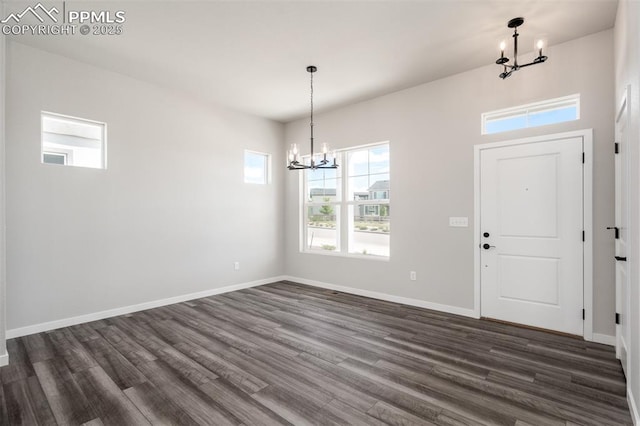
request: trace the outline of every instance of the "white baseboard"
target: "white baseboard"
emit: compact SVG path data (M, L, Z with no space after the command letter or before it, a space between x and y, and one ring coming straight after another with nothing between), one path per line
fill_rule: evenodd
M627 381L627 398L631 416L634 426L640 426L640 413L629 384Z
M9 339L84 323L140 311L196 299L234 291L263 285L284 280L284 275L245 283L236 284L188 294L181 295L163 299L92 313L28 326L6 330L6 338Z
M474 309L470 309L430 302L422 300L393 295L355 288L338 285L297 277L286 276L282 279L302 284L361 296L403 304L418 307L474 318L478 318Z
M598 343L613 346L617 345L616 344L616 337L614 336L596 333L593 333L591 341Z
M0 367L5 366L9 364L9 357L8 353L3 353L5 354L0 355Z

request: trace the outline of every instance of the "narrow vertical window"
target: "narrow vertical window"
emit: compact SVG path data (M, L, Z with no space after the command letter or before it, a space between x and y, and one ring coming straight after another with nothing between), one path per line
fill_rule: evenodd
M264 185L270 183L270 155L263 153L245 150L244 155L244 182L252 184L260 184Z

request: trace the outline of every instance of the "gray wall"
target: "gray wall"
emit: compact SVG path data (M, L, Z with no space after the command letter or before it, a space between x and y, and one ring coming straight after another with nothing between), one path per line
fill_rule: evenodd
M283 274L467 309L473 309L473 228L448 228L448 216L473 216L473 144L588 128L594 128L595 156L595 263L594 267L595 333L613 335L613 239L605 227L613 223L613 155L609 146L613 137L613 75L612 30L549 48L550 59L546 64L523 70L505 82L497 79L498 67L491 65L317 116L317 138L339 148L387 140L391 142L393 205L392 256L389 262L342 258L298 253L298 173L282 171L284 145L308 140L306 118L283 126L270 121L195 102L165 89L12 42L8 53L7 194L8 330L36 324ZM108 122L108 171L40 165L39 112L45 110ZM480 136L480 116L482 112L575 93L582 94L581 121L490 136ZM244 148L273 153L274 183L266 188L242 183L242 157ZM418 281L409 281L408 271L418 271ZM240 272L232 271L235 260L242 262Z
M6 170L5 161L5 104L6 82L6 65L5 61L6 45L6 37L0 33L0 365L4 365L8 361L7 356L5 336L6 328L6 318L5 314L6 304L6 262L5 239L5 199L4 194ZM4 16L4 2L0 1L0 16Z
M271 186L243 184L243 149L273 153L273 165L283 165L282 124L199 103L147 83L12 42L8 46L7 141L7 298L7 329L11 329L281 275L283 271L283 167L275 167ZM102 170L45 165L40 163L40 110L108 122L108 170ZM233 261L241 262L240 272L233 269Z
M468 228L449 228L448 216L466 216L473 220L473 145L517 138L589 128L594 128L594 293L595 307L594 332L613 336L614 290L613 237L605 228L613 222L614 185L612 141L614 131L612 30L550 47L548 63L520 71L504 82L498 78L500 70L496 65L491 65L365 102L317 115L315 130L318 142L327 142L338 148L389 140L391 145L392 209L391 258L388 262L299 253L299 198L297 173L289 173L286 178L286 272L291 276L463 308L473 309L473 224ZM480 117L482 112L568 95L581 93L581 117L578 121L488 136L480 136ZM307 118L287 124L285 129L286 143L305 143L308 137ZM409 270L417 271L417 281L409 281ZM494 61L489 52L487 63Z
M630 358L629 373L627 377L629 389L635 405L636 424L640 421L638 410L640 406L640 186L636 183L640 182L640 3L636 1L622 0L619 4L615 28L615 104L616 110L621 105L623 94L626 89L627 85L631 85L630 114L631 119L628 125L630 145L629 149L630 163L629 171L630 193L630 220L629 224L630 244L629 262L631 287L630 292L630 318L625 319L630 325L631 339L629 345Z

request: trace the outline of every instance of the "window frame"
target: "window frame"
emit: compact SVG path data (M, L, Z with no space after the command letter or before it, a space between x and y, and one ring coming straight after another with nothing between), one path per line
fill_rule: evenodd
M42 156L42 164L61 165L68 166L70 161L73 162L73 152L70 150L66 150L57 148L53 148L49 147L46 152L43 150L41 154ZM56 156L64 158L64 164L45 162L45 155Z
M272 183L272 158L271 154L254 150L244 149L243 154L243 183L251 185L268 185ZM251 154L263 156L265 157L265 162L264 181L263 183L253 182L247 182L246 167L247 154Z
M95 120L77 117L46 111L40 111L40 160L41 164L81 168L86 169L103 170L107 170L107 123ZM73 164L73 151L57 147L45 147L44 128L44 122L45 118L60 119L85 125L90 124L99 126L101 130L101 167L96 167L84 166ZM44 163L44 153L63 154L67 154L66 160L64 165L58 164Z
M300 237L299 242L299 252L305 254L313 254L352 258L366 259L380 261L390 261L391 255L391 240L389 231L389 256L365 254L350 252L350 237L354 231L353 221L349 217L352 211L360 206L366 206L370 205L377 206L383 205L390 206L390 189L388 199L370 199L364 200L346 199L349 190L348 159L349 152L366 150L380 146L388 146L390 151L391 142L385 141L351 147L335 151L336 161L339 165L336 178L339 182L336 186L336 197L340 196L338 200L330 201L308 201L307 196L309 192L306 174L306 170L300 173L299 182L301 214L299 224ZM331 205L337 213L336 218L336 250L313 249L309 247L308 240L309 207L319 207L324 205ZM372 176L380 173L370 173L365 176ZM391 180L389 169L389 180Z
M580 119L580 110L581 98L579 93L570 95L517 106L481 113L481 135L491 135L543 126L570 122L575 121ZM531 115L538 113L567 108L575 105L576 111L576 118L570 120L562 121L534 126L529 126L529 119ZM497 132L487 132L487 123L494 120L515 118L518 117L525 117L526 126Z

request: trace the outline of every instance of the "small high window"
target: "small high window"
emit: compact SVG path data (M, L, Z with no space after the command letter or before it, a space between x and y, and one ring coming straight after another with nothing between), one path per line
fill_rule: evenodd
M41 163L102 169L106 168L106 124L99 122L77 118L46 112L41 112Z
M565 97L547 100L540 102L484 113L482 115L482 134L491 134L564 122L576 120L580 119L580 94Z
M263 153L245 150L244 155L244 182L254 184L268 184L270 181L270 155Z

